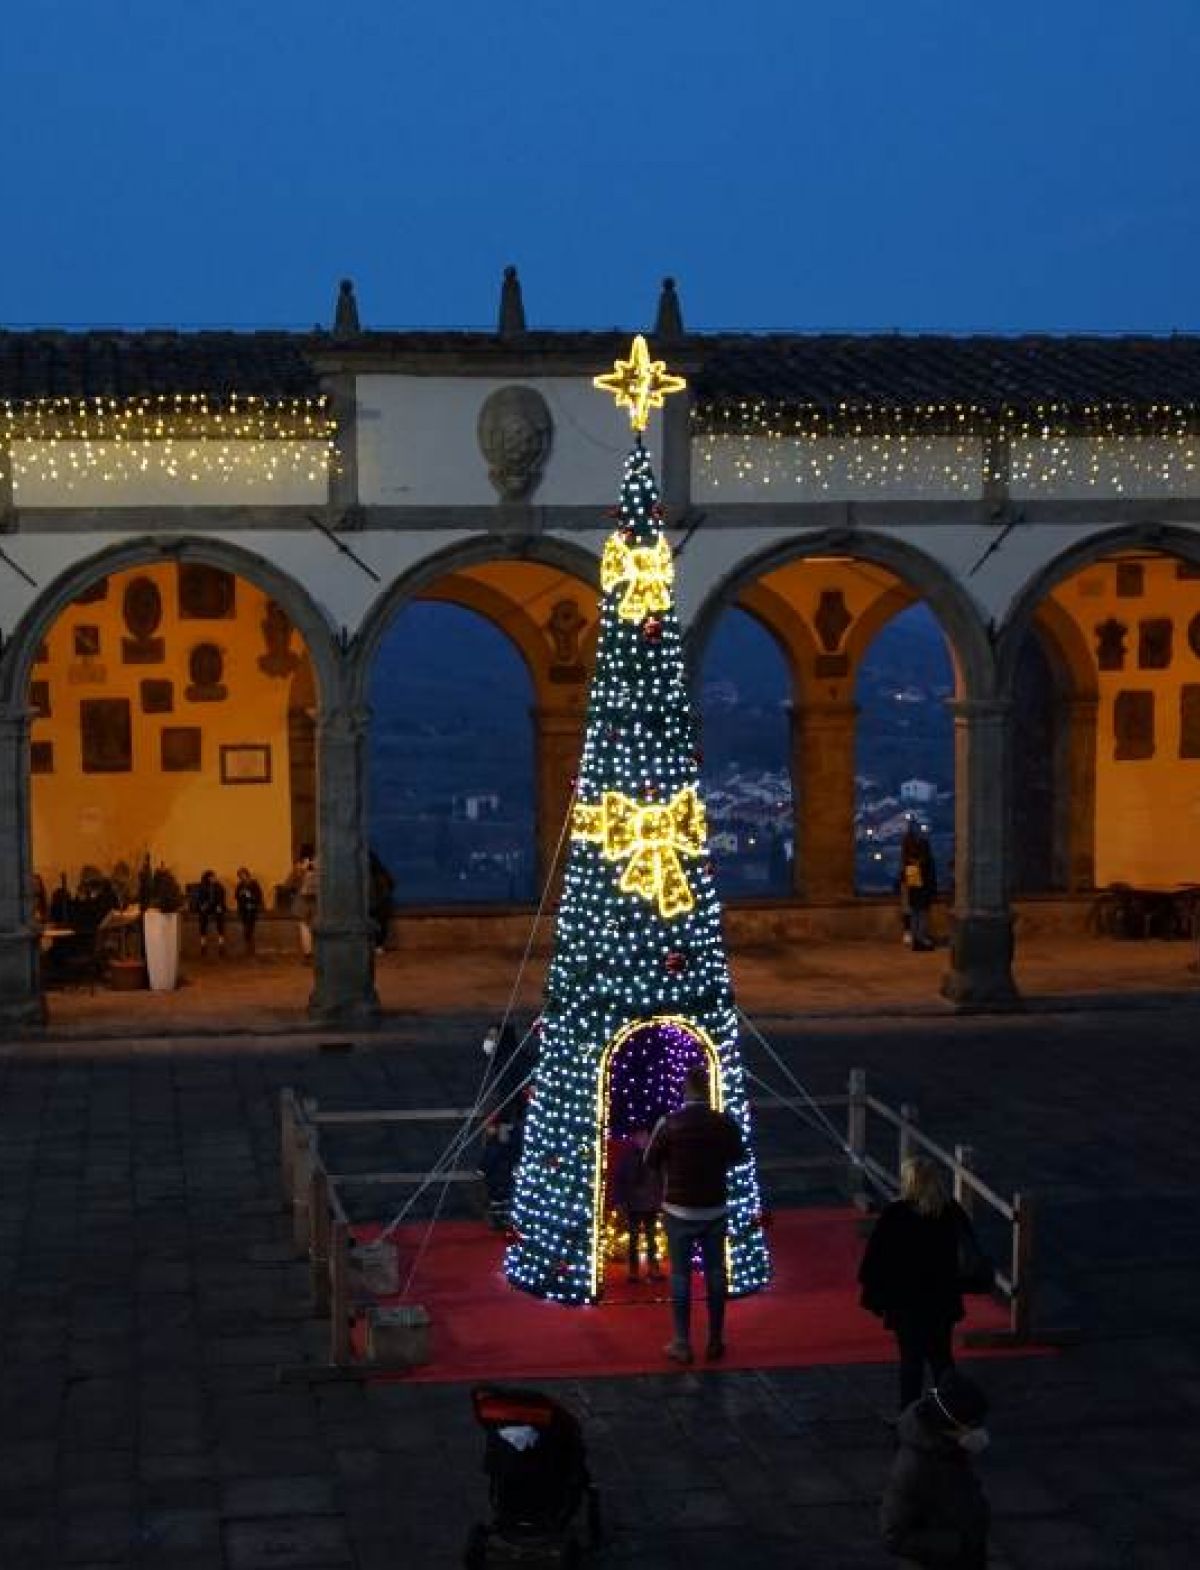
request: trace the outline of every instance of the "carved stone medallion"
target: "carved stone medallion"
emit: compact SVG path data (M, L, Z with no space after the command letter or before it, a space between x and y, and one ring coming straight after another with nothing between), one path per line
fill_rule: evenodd
M511 385L496 390L485 400L477 421L477 439L488 468L489 479L503 502L512 503L525 501L532 495L539 482L552 445L553 423L547 403L538 391L527 386Z
M122 611L129 636L122 640L122 661L128 664L161 664L165 656L164 639L155 636L161 624L163 611L161 591L152 578L138 575L129 582L123 594Z
M186 689L187 700L194 702L215 702L224 700L227 696L227 689L223 682L224 666L224 654L218 645L211 643L202 643L195 646L189 654L188 666L191 683Z

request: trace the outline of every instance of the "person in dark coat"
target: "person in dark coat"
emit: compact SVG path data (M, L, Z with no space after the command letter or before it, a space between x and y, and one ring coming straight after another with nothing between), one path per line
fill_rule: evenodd
M216 934L218 955L223 956L225 949L225 938L226 894L225 889L212 870L205 870L195 893L195 908L198 919L201 955L206 954L208 928L212 926Z
M914 821L909 824L901 844L900 861L900 887L908 918L908 931L913 951L931 951L935 946L931 938L929 913L937 894L936 868L929 840Z
M628 1233L628 1279L632 1282L639 1280L639 1252L641 1239L644 1235L648 1280L657 1280L661 1277L657 1254L657 1224L663 1196L662 1176L658 1168L646 1165L644 1155L649 1143L649 1129L637 1129L618 1154L613 1173L613 1199L625 1217Z
M250 956L255 955L255 928L264 903L261 885L245 867L238 867L234 898L240 923L243 931L245 953Z
M982 1391L966 1377L951 1372L901 1415L897 1431L898 1447L881 1504L880 1523L884 1547L904 1563L941 1570L985 1570L990 1511L970 1458L987 1447L988 1437L983 1422L988 1406Z
M661 1168L664 1179L663 1213L669 1250L674 1337L664 1349L667 1358L685 1365L694 1361L690 1342L691 1268L693 1249L698 1246L703 1260L708 1314L707 1361L718 1361L725 1353L723 1334L727 1291L725 1252L727 1225L727 1173L744 1155L744 1141L739 1127L729 1114L711 1109L707 1070L697 1066L685 1074L683 1108L661 1120L654 1131L644 1158L648 1166Z
M959 1239L969 1222L958 1204L948 1196L935 1163L915 1156L902 1163L900 1198L883 1209L870 1235L858 1275L862 1307L880 1317L895 1336L900 1360L900 1406L902 1411L921 1395L926 1363L935 1382L953 1367L952 1330L965 1311L959 1286Z

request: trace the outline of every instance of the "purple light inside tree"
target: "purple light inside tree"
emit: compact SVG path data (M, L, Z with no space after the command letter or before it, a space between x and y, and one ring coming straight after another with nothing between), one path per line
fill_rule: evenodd
M661 1117L683 1105L683 1077L692 1067L706 1067L706 1056L703 1047L694 1035L681 1026L658 1022L634 1031L614 1056L610 1078L609 1107L609 1135L616 1138L626 1138L639 1129L652 1129Z

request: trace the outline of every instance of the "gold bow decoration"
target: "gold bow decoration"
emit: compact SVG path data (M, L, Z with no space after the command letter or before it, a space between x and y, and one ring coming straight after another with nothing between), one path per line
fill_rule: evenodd
M601 583L605 593L623 584L625 588L617 607L621 619L640 622L650 614L667 610L670 606L674 567L672 550L664 535L659 534L653 545L628 545L618 532L607 539L601 562Z
M622 891L657 903L660 914L667 919L692 908L695 901L681 857L703 855L706 841L706 812L694 786L688 785L665 804L640 803L618 791L606 791L599 805L577 803L572 814L572 838L599 843L602 856L611 861L628 860L618 884Z

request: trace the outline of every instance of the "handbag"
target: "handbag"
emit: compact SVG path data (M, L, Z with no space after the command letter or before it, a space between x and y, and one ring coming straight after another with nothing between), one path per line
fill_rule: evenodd
M957 1283L960 1292L969 1295L988 1295L994 1291L996 1283L996 1267L994 1263L981 1247L968 1217L963 1213L959 1222L957 1254Z

